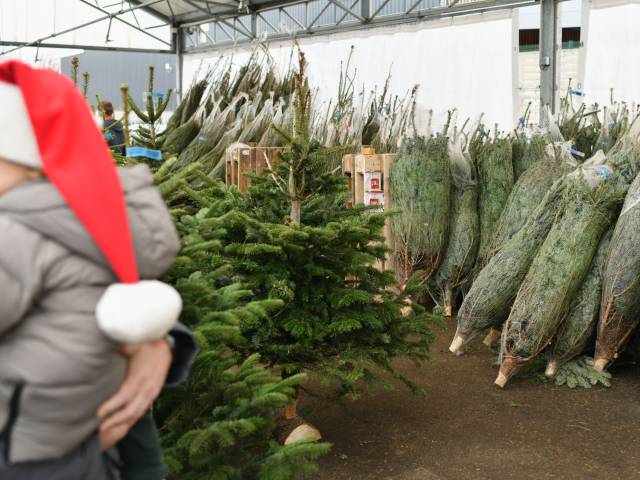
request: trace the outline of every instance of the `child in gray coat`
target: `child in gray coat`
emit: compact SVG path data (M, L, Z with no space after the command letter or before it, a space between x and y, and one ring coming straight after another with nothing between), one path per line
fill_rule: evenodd
M174 361L166 383L176 382L186 375L196 350L188 330L176 323L181 306L169 287L150 280L163 276L179 250L179 239L147 166L117 171L81 95L70 82L53 71L35 70L17 62L0 63L0 103L6 108L0 121L0 351L0 477L4 480L104 480L117 477L116 469L124 472L127 479L139 474L146 479L162 478L164 473L157 434L150 415L144 416L119 446L125 465L114 469L108 455L102 454L97 435L100 422L96 414L100 405L117 391L125 377L128 363L119 351L123 344L159 341L171 329L170 341L174 346Z

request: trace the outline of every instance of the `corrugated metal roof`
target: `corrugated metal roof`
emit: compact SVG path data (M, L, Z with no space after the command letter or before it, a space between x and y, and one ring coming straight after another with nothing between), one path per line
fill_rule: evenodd
M198 21L216 16L221 14L228 15L238 13L240 6L248 4L250 2L235 0L166 0L157 2L144 7L148 12L157 14L165 19L169 19L173 22L182 23L192 21ZM130 3L140 5L144 4L148 0L137 0Z

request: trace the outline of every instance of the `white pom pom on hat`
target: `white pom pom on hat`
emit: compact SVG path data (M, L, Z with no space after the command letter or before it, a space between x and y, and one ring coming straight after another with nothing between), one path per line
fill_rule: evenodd
M106 335L120 343L136 344L164 337L174 325L182 310L182 299L176 290L167 284L157 281L142 281L134 284L114 284L109 287L97 305L96 314L99 326Z
M30 167L42 169L46 176L57 189L98 246L121 283L110 286L98 303L96 315L99 326L107 336L119 343L132 344L161 339L175 325L181 312L182 302L177 291L170 286L157 281L140 281L127 215L125 198L115 164L105 141L95 123L85 100L72 82L53 70L33 68L19 61L12 60L0 64L0 103L3 107L3 113L0 117L0 158Z

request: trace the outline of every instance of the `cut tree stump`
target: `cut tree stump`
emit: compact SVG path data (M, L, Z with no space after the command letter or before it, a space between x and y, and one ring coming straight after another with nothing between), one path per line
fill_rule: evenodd
M303 419L302 417L297 414L297 401L285 406L282 414L282 418L277 419L277 424L275 432L275 436L279 443L285 445L289 445L301 441L316 441L322 439L321 434L317 428Z
M494 383L500 388L504 388L511 377L515 374L519 367L515 358L508 357L503 360L499 373Z
M501 337L501 329L495 327L491 327L488 333L484 339L483 344L490 348L494 347L497 344Z
M445 317L452 317L453 313L453 301L454 303L453 294L453 288L449 285L447 285L445 293L444 305L443 312Z

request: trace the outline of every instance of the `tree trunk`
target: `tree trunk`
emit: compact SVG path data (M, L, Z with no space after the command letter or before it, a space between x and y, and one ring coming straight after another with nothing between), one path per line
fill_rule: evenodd
M291 222L295 224L299 225L301 220L301 201L298 199L292 199L291 208Z
M451 284L447 283L445 292L444 305L444 317L451 317L453 312L453 288Z

